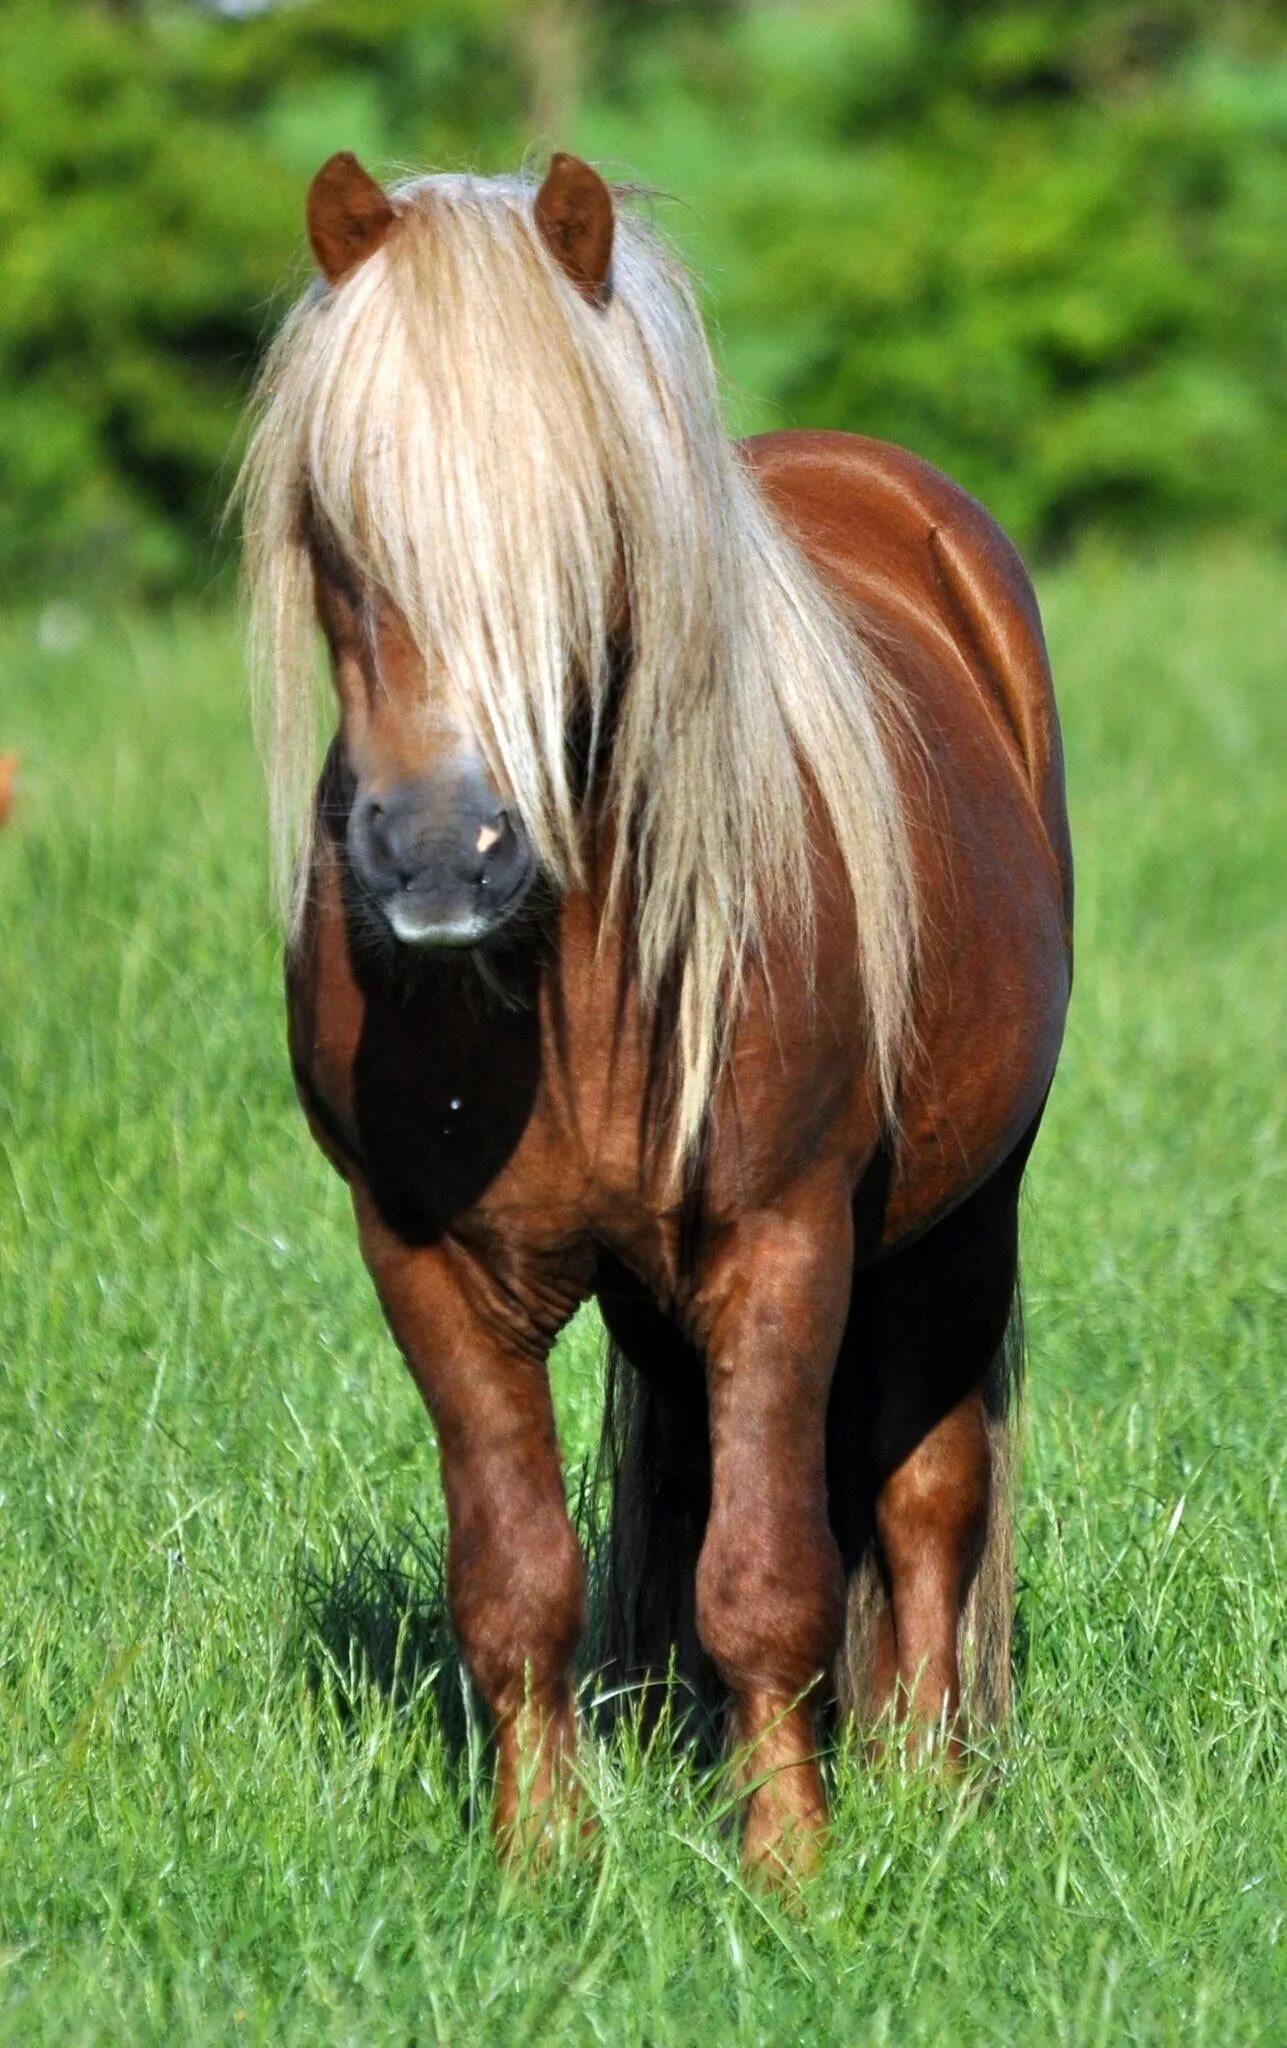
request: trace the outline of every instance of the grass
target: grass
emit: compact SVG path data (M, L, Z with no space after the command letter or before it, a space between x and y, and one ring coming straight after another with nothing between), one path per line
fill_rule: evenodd
M1021 1524L1023 1679L1013 1745L984 1804L937 1780L839 1759L830 1867L794 1908L743 1887L722 1782L625 1734L588 1757L603 1850L533 1886L498 1872L483 1828L487 1754L440 1628L431 1555L441 1513L432 1440L359 1268L341 1190L310 1145L290 1093L236 645L227 618L81 622L70 613L0 625L0 743L25 750L23 808L0 842L0 2036L5 2042L703 2042L1250 2044L1284 2039L1287 1836L1281 1383L1284 1348L1282 1021L1287 963L1281 561L1237 551L1133 564L1092 557L1043 581L1068 743L1080 859L1080 972L1068 1051L1030 1180L1026 1266L1033 1378ZM597 1396L593 1328L577 1325L554 1366L570 1463L592 1442Z

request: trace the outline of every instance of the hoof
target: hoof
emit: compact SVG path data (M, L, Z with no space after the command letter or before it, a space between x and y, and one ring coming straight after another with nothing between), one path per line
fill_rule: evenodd
M814 1877L822 1867L826 1837L826 1816L792 1818L789 1822L760 1825L753 1814L748 1820L742 1847L742 1863L745 1874L756 1883L774 1890L790 1890Z

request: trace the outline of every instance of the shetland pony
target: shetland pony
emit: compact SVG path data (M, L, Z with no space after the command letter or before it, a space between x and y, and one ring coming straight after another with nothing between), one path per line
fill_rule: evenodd
M1009 1473L1020 1181L1056 1065L1070 984L1071 875L1058 730L1037 609L1020 559L980 506L912 454L840 433L782 432L731 445L690 283L670 253L584 163L556 155L544 183L438 175L384 191L346 154L313 180L307 226L320 272L270 352L241 488L257 642L265 669L274 838L288 901L288 1042L313 1136L350 1185L362 1255L438 1432L448 1520L448 1594L458 1641L497 1721L495 1824L503 1844L536 1840L575 1793L572 1663L585 1622L585 1566L568 1515L545 1365L553 1339L581 1302L596 1297L612 1344L605 1452L613 1475L606 1653L627 1676L704 1666L725 1690L745 1797L744 1858L770 1874L808 1868L826 1820L817 1720L829 1700L952 1748L1007 1709L1011 1594ZM315 788L315 620L328 648L339 722Z

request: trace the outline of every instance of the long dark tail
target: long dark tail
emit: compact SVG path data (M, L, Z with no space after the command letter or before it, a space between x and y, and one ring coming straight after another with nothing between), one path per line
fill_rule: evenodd
M966 1726L977 1735L1006 1721L1010 1711L1014 1601L1014 1499L1022 1405L1024 1354L1022 1302L1016 1281L1007 1329L983 1383L990 1457L989 1507L982 1551L963 1606L957 1638ZM869 1505L859 1523L837 1530L849 1575L845 1633L836 1668L837 1703L863 1727L871 1722L877 1630L887 1596L875 1554ZM842 1397L834 1402L829 1419L829 1465L852 1470L862 1458L863 1443L852 1439L858 1411Z
M605 1402L596 1491L606 1522L606 1539L599 1544L594 1575L592 1653L609 1681L631 1686L675 1678L704 1721L718 1706L721 1696L717 1676L700 1643L696 1622L695 1573L709 1509L710 1473L708 1420L701 1374L688 1375L665 1397L609 1340L607 1345Z

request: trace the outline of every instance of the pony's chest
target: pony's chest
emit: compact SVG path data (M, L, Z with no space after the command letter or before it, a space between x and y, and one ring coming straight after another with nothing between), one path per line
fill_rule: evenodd
M601 1029L584 1003L573 1020L531 992L512 990L509 1002L461 977L431 975L398 983L365 976L336 925L316 931L313 948L293 961L288 977L291 1049L297 1084L316 1137L340 1170L363 1179L388 1223L408 1242L429 1243L449 1235L487 1251L503 1244L541 1268L583 1268L604 1245L661 1277L672 1264L662 1152L645 1141L647 1080L636 1045Z

